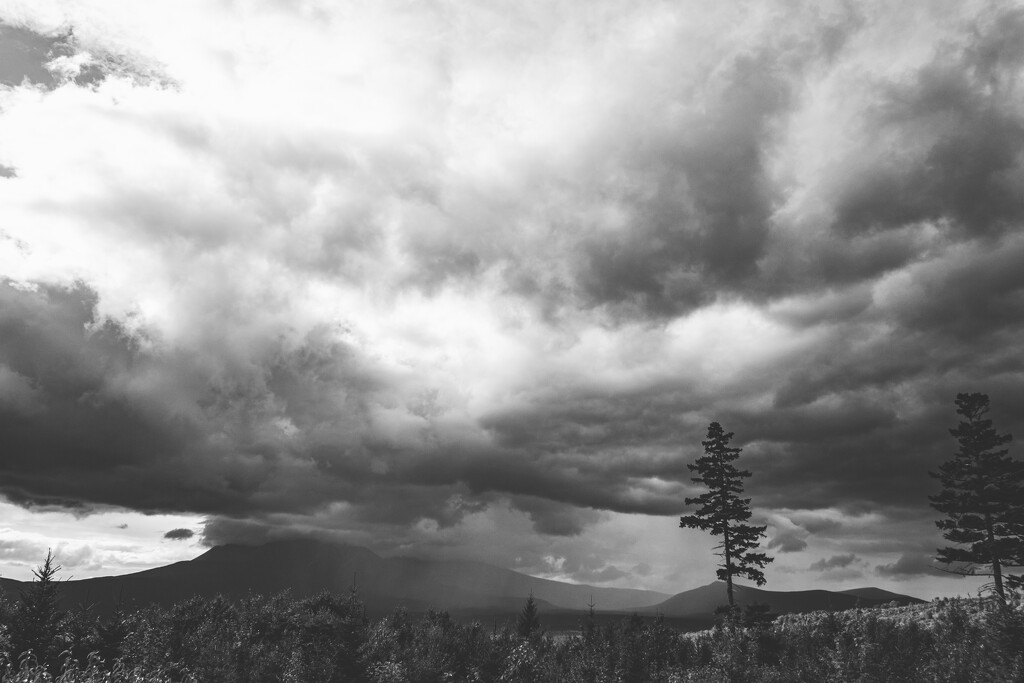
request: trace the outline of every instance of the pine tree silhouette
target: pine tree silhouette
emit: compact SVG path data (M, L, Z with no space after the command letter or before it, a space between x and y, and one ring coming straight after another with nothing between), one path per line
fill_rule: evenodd
M517 619L517 633L522 637L528 637L537 632L540 628L540 623L539 616L532 592L531 593Z
M47 555L42 565L33 570L34 580L27 589L23 590L14 612L14 617L10 626L10 635L13 654L17 658L28 650L32 651L39 662L55 668L58 653L56 640L61 616L58 606L58 582L55 575L63 568L56 563L52 551L48 550Z
M1012 436L999 434L985 416L989 410L989 396L979 393L959 393L956 398L957 413L965 418L950 434L957 439L959 447L952 459L940 465L938 472L929 473L942 482L943 489L938 495L929 497L932 507L948 516L936 522L946 540L957 545L938 549L938 560L948 565L957 564L951 571L958 574L992 576L995 590L1000 599L1005 600L1003 576L1005 567L1024 567L1024 464L1011 458L1004 446L1012 440Z
M728 445L734 434L725 432L717 421L709 424L706 440L701 442L706 454L687 466L690 471L696 471L700 476L691 478L696 483L704 484L709 490L695 498L685 498L686 505L700 505L695 513L680 517L680 527L701 529L722 537L722 541L716 548L722 562L716 573L718 578L726 582L729 607L734 607L733 576L741 576L752 580L759 586L767 582L761 569L774 559L763 553L755 552L767 526L756 526L744 523L751 517L750 500L738 497L743 491L742 479L752 476L750 472L737 470L732 463L738 458L741 450Z
M584 642L590 643L594 638L596 631L596 620L595 605L592 595L588 607L588 611L581 624L581 632Z

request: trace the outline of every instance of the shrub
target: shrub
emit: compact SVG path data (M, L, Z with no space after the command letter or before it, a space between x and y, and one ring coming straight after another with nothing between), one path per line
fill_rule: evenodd
M736 615L709 632L680 634L660 619L630 618L570 634L520 636L514 628L494 629L459 623L442 611L414 617L402 609L370 625L356 596L323 594L303 600L255 596L235 602L222 598L188 600L169 609L154 608L102 617L80 609L57 622L49 640L66 648L51 667L34 652L0 660L0 683L58 681L62 683L136 683L361 681L400 683L554 681L574 683L721 681L763 683L790 681L1024 681L1024 606L1019 599L1006 605L960 600L941 600L922 608L872 609L785 615L770 622ZM5 616L5 627L17 632L16 610ZM97 648L86 655L78 654L91 645Z

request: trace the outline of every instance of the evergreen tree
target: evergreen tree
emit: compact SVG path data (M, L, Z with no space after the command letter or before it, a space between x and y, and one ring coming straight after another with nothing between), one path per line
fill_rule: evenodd
M588 611L581 623L581 632L584 642L591 643L594 639L597 630L595 604L591 596L590 602L588 604Z
M517 619L517 634L523 637L529 637L540 629L540 623L539 616L532 592L531 593Z
M929 473L942 482L943 489L938 495L929 497L932 507L948 516L936 522L946 540L956 545L938 549L938 560L948 565L957 564L953 572L968 575L992 576L996 594L1005 601L1004 569L1024 566L1024 464L1011 458L1004 446L1012 440L1012 435L997 433L991 420L984 418L989 410L989 396L979 393L958 393L956 399L957 413L965 419L949 432L958 442L959 447L952 459L940 465L938 472Z
M695 498L685 498L686 505L700 505L696 512L680 517L680 527L701 529L723 538L715 553L724 559L717 571L717 578L726 582L729 606L734 606L733 576L746 577L760 586L767 583L761 568L774 560L763 553L755 552L767 526L756 526L744 523L751 517L750 500L738 497L743 491L743 479L752 476L749 471L737 470L733 464L742 450L728 445L734 434L725 432L717 421L709 424L706 441L702 441L705 455L697 459L695 464L687 464L688 470L698 472L699 476L691 478L695 483L704 484L708 491Z
M48 551L47 555L42 565L33 570L34 579L30 586L22 592L10 628L12 653L16 659L31 649L39 662L55 668L57 658L57 638L61 615L58 608L57 580L55 575L62 569L55 562L52 552Z

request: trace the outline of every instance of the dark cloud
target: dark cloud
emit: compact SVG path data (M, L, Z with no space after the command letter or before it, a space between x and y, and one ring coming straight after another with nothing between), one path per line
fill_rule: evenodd
M919 222L947 219L969 234L992 234L1015 228L1024 216L1024 202L1013 181L1022 173L1021 154L1024 149L1024 125L1016 99L1016 77L1024 61L1024 51L1010 46L1024 42L1024 13L1017 7L981 18L974 27L974 40L956 49L939 54L934 62L921 69L910 83L892 83L886 104L878 108L878 118L871 123L879 145L894 138L920 140L908 159L888 167L880 167L848 184L838 205L837 223L844 230L860 231L886 229Z
M775 120L789 106L790 84L779 75L778 55L767 49L761 55L738 55L715 71L708 88L706 109L695 119L680 118L665 129L652 131L622 162L638 175L639 184L633 188L610 187L606 189L630 215L630 230L611 236L600 234L583 240L568 291L576 292L584 306L608 305L625 315L673 316L711 302L721 290L743 289L756 276L756 263L768 238L773 192L763 167L774 142L771 131ZM567 290L553 290L556 296Z
M43 36L23 28L7 25L0 21L0 84L12 86L21 84L24 79L45 86L53 86L54 79L50 71L45 68L45 63L51 60L54 48L59 45L61 38Z
M786 197L773 176L773 163L790 117L801 103L801 89L809 75L831 61L863 23L855 12L843 9L835 13L799 12L787 17L775 16L769 27L759 26L742 49L725 48L709 57L685 56L702 70L699 86L679 77L662 61L641 67L641 72L622 72L613 64L606 75L621 100L610 105L610 122L592 142L596 151L587 156L588 165L572 171L585 179L574 195L572 185L566 191L579 206L574 216L559 212L540 217L571 237L556 237L531 252L532 263L515 259L505 271L511 289L531 299L542 298L545 311L562 308L598 308L618 319L675 317L705 306L728 294L757 300L778 287L763 271L763 259L775 250L775 211ZM676 45L685 45L686 38L679 34ZM558 260L549 263L547 248Z
M772 537L768 543L768 548L776 550L781 553L785 553L798 552L805 549L808 544L806 540L798 535L787 533L780 533Z
M22 505L53 504L67 506L119 505L148 512L195 512L226 516L313 512L335 501L347 501L347 524L409 525L427 517L445 528L483 507L496 491L513 494L514 506L530 515L539 533L572 536L597 519L597 510L677 512L679 496L636 488L597 460L583 472L572 459L482 444L469 448L444 436L443 415L413 402L404 417L416 439L400 446L397 434L374 426L374 414L390 397L371 363L343 345L310 336L293 349L275 348L261 357L257 368L225 366L209 377L201 364L223 360L158 352L158 345L97 314L97 296L87 286L21 288L5 282L0 291L4 304L0 320L0 361L23 395L0 413L12 449L4 462L3 494Z
M954 339L985 346L994 346L1002 341L1001 337L1019 334L1024 320L1024 276L1018 266L1024 255L1024 242L1018 233L1003 240L979 245L953 254L942 262L924 265L911 270L911 277L901 292L894 293L892 309L896 319L905 326L908 334L918 331L935 334L934 343L949 345Z
M304 535L302 529L298 527L276 527L267 520L262 518L252 519L233 519L221 516L205 520L200 540L204 545L214 546L232 543L237 543L247 545L261 545L272 541L286 539ZM322 539L327 540L338 540L324 533Z
M903 553L895 562L876 566L875 571L880 576L897 580L908 580L922 576L960 576L955 574L944 572L939 569L933 558L927 555L918 553Z
M826 404L803 405L798 408L777 407L772 409L755 412L739 412L722 417L732 424L744 425L744 441L781 442L792 444L813 443L865 435L892 427L896 420L891 407L870 402L866 395L849 394L837 396ZM776 393L776 403L780 397Z
M837 531L842 527L842 522L837 519L818 515L811 513L799 513L790 515L791 520L811 534L824 533L831 533Z
M155 73L146 75L138 62L125 55L110 53L95 45L84 47L71 28L45 33L39 33L23 26L14 26L0 22L0 85L16 86L25 82L47 89L52 89L66 83L82 86L93 86L111 74L130 75L143 83L151 80ZM77 63L69 59L76 56L83 58Z
M273 351L255 382L250 372L223 372L211 383L187 358L155 354L147 340L97 316L95 294L86 287L19 289L8 284L4 289L2 365L19 378L24 396L0 415L16 447L5 461L4 494L22 504L119 505L146 511L183 511L230 517L248 515L269 525L272 513L311 514L335 501L346 501L346 513L336 521L354 530L382 524L398 539L404 527L426 519L446 528L495 501L494 494L512 494L513 505L529 515L539 533L558 536L579 535L606 510L671 516L680 513L688 488L685 464L693 459L706 426L672 420L679 398L664 388L627 397L554 397L514 416L488 416L481 425L502 438L469 448L435 430L433 437L403 447L369 425L375 395L385 389L378 375L350 349L311 338L295 349ZM927 497L935 487L927 474L949 455L951 445L944 429L956 423L948 397L962 388L953 376L911 395L913 410L872 386L827 402L721 414L745 450L745 464L756 472L747 486L757 505L813 509L834 506L851 511L872 509L928 519ZM1012 407L1020 398L1021 386L1006 374L991 390L997 423L1013 431ZM425 393L407 406L409 420L442 420L435 394ZM126 395L122 389L139 376L175 379L158 396L149 391ZM784 553L806 548L804 532L778 532L769 544ZM808 533L835 533L841 522L809 516L792 520ZM208 539L230 538L215 525L205 534ZM666 485L651 489L643 482L660 477ZM430 411L421 407L425 396L434 396ZM56 415L64 429L47 429ZM182 406L168 415L166 400ZM292 427L266 429L266 422Z
M187 540L192 538L195 534L192 530L184 528L177 528L166 532L163 536L164 539L173 540Z
M790 368L769 409L723 410L711 416L734 428L743 442L757 442L748 454L772 465L749 485L763 503L802 507L922 504L930 490L927 475L944 458L951 397L967 383L1020 385L1024 377L1015 342L1024 319L1018 194L1011 179L1020 175L1022 116L1013 103L1019 90L1011 74L1020 67L1021 52L1010 47L1021 24L1019 11L979 18L956 50L942 54L904 80L876 83L866 130L876 130L878 148L864 147L864 163L837 177L834 218L826 241L788 250L784 271L772 270L773 250L790 246L767 228L775 218L760 217L747 259L743 240L733 240L744 207L761 206L743 180L736 185L729 216L712 232L734 242L728 266L685 239L691 227L716 224L698 217L686 200L647 200L674 218L661 223L638 221L627 245L609 237L587 244L584 289L594 301L633 305L652 314L669 314L708 303L706 292L734 291L754 299L808 290L808 306L787 320L832 331L826 339ZM616 445L694 443L700 433L679 428L669 415L687 410L674 395L662 412L653 386L646 394L614 397L564 396L484 419L508 447L587 453ZM661 170L668 196L679 198L693 190L708 207L716 201L714 192L689 176L685 160ZM760 101L757 88L745 90L751 116L784 117L788 110L787 84L770 78L761 81L775 96ZM652 457L650 449L628 469L682 479L681 459ZM679 152L680 159L702 159L709 176L729 167L727 157L707 158L691 149ZM739 62L721 72L723 81L744 91L744 69L755 68ZM888 169L886 150L894 144L910 144L903 164ZM701 274L698 282L681 277L680 297L667 294L672 271ZM757 151L771 148L777 141L746 121ZM733 148L716 131L706 132L711 156ZM754 152L738 165L750 177L762 172ZM875 278L875 293L852 284ZM680 233L658 232L653 225L670 225ZM881 280L899 269L901 276Z
M952 400L956 393L976 384L962 375L963 369L951 373L938 382L921 379L900 385L905 390L914 387L912 393L882 392L875 389L864 390L864 395L890 402L897 418L883 428L826 435L814 442L793 441L749 449L758 462L771 462L770 466L758 470L750 489L760 492L762 504L811 509L835 506L852 510L868 508L902 510L898 515L928 514L927 496L935 492L935 482L927 474L951 456L953 444L947 432L957 421ZM984 383L996 406L996 395L1002 395L1002 404L995 419L1003 430L1019 432L1024 425L1012 410L1020 394L1023 377L1018 372L995 377ZM760 419L770 419L770 411ZM857 420L855 411L849 419Z
M574 536L582 533L584 529L599 518L598 513L592 510L582 510L578 508L568 507L555 501L531 496L515 496L512 502L515 507L527 513L533 521L534 529L541 534L560 536Z
M776 294L826 286L837 287L873 279L920 262L926 254L930 260L952 245L982 242L1017 232L1024 214L1024 203L1016 189L1024 172L1024 119L1018 106L1019 86L1017 78L1024 56L1016 47L1024 37L1024 14L1013 6L993 6L977 15L926 62L910 72L898 71L861 82L842 114L858 111L863 118L856 123L857 145L812 184L816 199L829 209L816 219L830 225L826 233L801 225L799 242L790 241L784 229L768 247L759 288Z
M3 494L18 503L111 504L146 511L184 511L225 512L253 509L249 499L258 490L276 489L268 508L314 507L323 502L329 486L317 473L330 469L330 463L307 454L302 459L268 420L293 418L315 438L324 433L358 423L360 412L357 396L339 398L348 411L328 412L333 400L318 394L330 380L367 390L374 381L356 371L343 379L345 350L310 339L296 350L267 357L266 374L253 375L240 369L205 378L200 359L152 353L140 340L115 323L96 317L96 295L85 286L19 289L6 282L0 286L0 363L29 390L27 409L0 412L9 449L4 461ZM301 495L290 478L309 479ZM348 466L343 446L331 456ZM265 403L270 396L277 396L281 409ZM320 382L310 375L322 371Z
M836 555L815 562L810 565L809 569L815 571L827 571L846 568L859 561L857 557L853 552L848 554Z

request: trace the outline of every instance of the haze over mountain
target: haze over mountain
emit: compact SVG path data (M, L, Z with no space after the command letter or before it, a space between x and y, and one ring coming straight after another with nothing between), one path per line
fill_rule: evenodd
M628 610L652 606L670 597L666 594L652 591L579 585L538 578L477 562L380 557L366 548L307 540L289 540L257 546L229 545L214 547L196 559L132 574L65 581L60 587L65 604L97 604L106 608L117 602L126 606L153 603L168 605L195 595L240 598L252 593L268 595L288 590L296 597L306 597L324 590L343 593L355 588L371 614L385 613L401 604L414 611L424 609L518 611L530 593L542 604L561 609L584 610L591 600L605 610ZM3 579L3 586L9 591L22 587L24 583Z
M520 610L526 597L532 594L550 624L572 629L575 621L592 603L600 614L661 614L688 628L703 628L712 623L715 609L726 603L725 583L716 582L671 596L651 591L578 585L538 578L476 562L383 558L364 548L306 540L291 540L256 546L230 545L215 547L196 559L128 575L65 581L60 589L64 605L93 605L105 612L117 605L128 609L154 603L167 606L194 596L223 595L237 600L251 594L273 595L288 589L294 597L307 597L324 590L340 593L355 589L371 617L380 617L403 605L408 611L445 610L462 617L511 618ZM777 592L736 585L735 592L737 604L766 603L773 613L835 610L875 605L895 600L903 604L920 600L871 588L843 592L817 591ZM3 589L14 595L25 583L0 578Z

